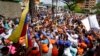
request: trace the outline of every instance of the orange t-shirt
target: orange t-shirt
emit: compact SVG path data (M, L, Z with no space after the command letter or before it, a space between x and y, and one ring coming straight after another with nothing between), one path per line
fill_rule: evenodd
M47 53L49 49L47 45L48 44L42 44L42 51L43 53Z
M78 47L78 55L82 55L84 51L84 49L80 47Z
M91 41L95 39L91 36L88 36L88 39Z
M78 43L79 46L83 48L86 48L87 46L88 45L84 42L80 42L82 43Z
M61 33L63 33L63 30L60 28L58 28L58 32Z
M88 45L84 42L82 42L81 45L81 47L86 48L87 46Z
M55 44L56 41L54 39L50 39L50 43L53 44Z
M30 53L28 56L41 56L39 51L37 54Z
M40 56L40 53L38 49L36 47L36 50L31 50L31 51L28 56Z

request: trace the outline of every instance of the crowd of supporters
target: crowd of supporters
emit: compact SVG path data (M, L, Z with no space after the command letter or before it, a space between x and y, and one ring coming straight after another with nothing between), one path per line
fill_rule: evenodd
M28 19L28 24L31 42L31 47L27 48L25 47L26 45L21 42L23 40L21 40L17 43L12 43L14 42L10 41L7 39L10 34L11 36L11 33L15 30L18 25L20 21L20 19L18 18L10 19L12 18L4 19L6 18L1 16L0 19L0 49L1 51L0 56L100 56L99 54L100 48L99 41L100 43L100 34L99 30L95 29L91 29L90 31L87 31L84 25L82 24L81 19L83 19L83 16L80 16L73 14L63 12L62 15L56 15L56 18L51 12L45 11L39 11L39 13L37 13L36 17L35 17L31 19L31 18L32 17L28 16L29 21Z

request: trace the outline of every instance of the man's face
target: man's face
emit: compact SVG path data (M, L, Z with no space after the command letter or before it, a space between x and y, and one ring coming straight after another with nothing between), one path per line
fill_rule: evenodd
M9 35L8 34L7 32L10 30L6 29L5 30L5 34Z

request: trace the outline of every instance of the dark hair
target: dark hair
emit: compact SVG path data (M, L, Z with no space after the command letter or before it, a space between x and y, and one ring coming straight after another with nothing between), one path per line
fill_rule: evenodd
M100 56L100 44L98 47L97 45L95 52L95 56Z
M36 50L37 48L38 47L33 47L32 50Z
M8 47L4 47L0 50L3 51L9 51L9 48Z
M9 48L8 47L4 47L1 49L1 53L4 55L7 55L9 51Z

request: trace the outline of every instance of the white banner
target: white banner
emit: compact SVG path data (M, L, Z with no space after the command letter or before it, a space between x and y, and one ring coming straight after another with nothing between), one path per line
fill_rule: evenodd
M82 20L81 21L85 27L88 32L91 28L93 28L100 29L96 16L97 15L91 15Z
M96 16L97 15L90 15L89 18L90 23L90 27L93 28L100 29Z
M86 18L82 20L81 21L85 27L88 32L90 29L90 25L88 19L89 18Z

